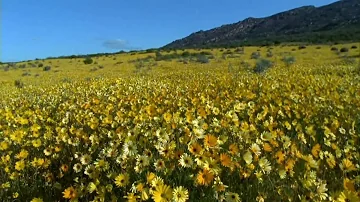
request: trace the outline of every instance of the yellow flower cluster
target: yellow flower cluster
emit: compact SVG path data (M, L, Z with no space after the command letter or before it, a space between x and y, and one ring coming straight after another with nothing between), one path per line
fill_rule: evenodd
M291 68L275 67L264 76L245 72L235 77L223 71L209 69L168 72L144 77L135 76L113 79L109 78L90 81L78 81L45 87L28 87L17 93L10 94L0 102L0 198L5 201L56 201L65 199L71 201L154 201L158 202L215 201L360 201L360 156L359 152L360 122L360 77L352 74L331 74L336 67L329 67L321 73L310 68L295 67Z

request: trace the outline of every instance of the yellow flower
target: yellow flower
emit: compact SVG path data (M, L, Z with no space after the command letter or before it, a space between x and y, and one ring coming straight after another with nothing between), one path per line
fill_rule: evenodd
M243 156L244 160L245 160L246 164L251 164L253 160L253 158L251 152L247 151Z
M320 144L315 144L317 145L314 145L311 151L313 156L316 158L320 157L319 156L319 153L321 149L321 148Z
M77 196L77 192L75 188L71 186L72 187L69 187L63 191L63 197L66 199L75 199Z
M231 159L228 155L223 153L224 154L220 154L220 159L221 165L225 166L226 167L231 167L232 163Z
M272 150L272 148L270 144L268 143L264 143L263 146L264 151L269 152L273 151Z
M168 112L163 115L164 120L168 123L171 121L172 117L172 115Z
M234 155L238 154L239 150L237 146L235 145L237 144L232 144L229 146L229 150L230 154Z
M13 193L13 198L15 199L19 197L19 193L18 192L14 192L16 193Z
M29 202L42 202L44 201L40 198L34 198Z
M212 173L205 169L202 170L204 171L200 171L197 176L197 182L201 185L206 185L206 186L210 184L213 180L214 179L214 175Z
M173 200L176 202L186 202L189 198L189 194L187 189L181 186L177 187L176 187L173 192Z
M8 149L9 147L9 146L8 142L4 141L3 141L1 142L0 143L0 151L3 151Z
M216 146L217 144L217 138L213 135L206 135L204 140L205 146L209 147L211 148Z
M347 190L354 192L356 191L355 189L354 180L351 180L347 178L344 178L343 183L344 189Z
M137 199L141 197L137 196L133 193L128 193L128 195L123 197L126 198L128 202L137 202Z
M20 151L21 152L17 154L16 157L18 159L23 159L27 158L28 154L29 155L28 151L27 151L23 149Z
M151 173L148 173L146 177L147 179L147 183L150 184L151 184L153 180L156 176L154 173L150 172Z
M341 193L337 199L337 202L358 202L360 201L360 197L358 196L357 195L355 192L351 192L351 191L346 190L342 192Z
M191 167L193 165L193 161L191 157L186 153L184 154L182 154L180 158L179 163L182 167L187 168Z
M163 184L159 186L158 186L154 192L152 197L155 202L166 202L171 201L173 195L172 194L172 189L167 185Z
M277 152L276 152L275 156L278 163L281 164L283 163L285 159L285 155L283 151L279 151Z
M227 192L225 194L225 201L228 202L239 202L241 201L239 195L237 193Z
M36 148L40 147L42 144L41 140L39 139L34 140L32 141L32 145Z
M352 162L348 159L343 159L341 164L339 165L342 170L346 172L355 170L356 168Z
M128 174L122 174L118 175L115 179L115 183L117 187L125 187L129 182L129 178Z
M25 164L24 160L19 160L21 161L17 161L15 164L15 168L17 171L21 171L24 170L25 166Z
M189 148L189 151L194 155L200 155L202 151L202 149L201 145L197 143L193 143Z

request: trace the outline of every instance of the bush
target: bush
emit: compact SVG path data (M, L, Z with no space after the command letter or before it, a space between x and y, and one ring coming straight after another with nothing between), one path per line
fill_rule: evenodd
M196 62L203 63L201 64L209 63L209 59L204 55L199 55L196 60Z
M90 72L93 72L97 70L97 69L98 68L94 67L90 69Z
M353 45L352 47L351 45L351 49L357 49L357 46Z
M15 86L15 87L19 88L23 88L24 87L24 83L20 80L15 80L14 84Z
M83 62L85 63L83 64L92 64L93 63L93 59L89 57L88 57L86 58L85 58Z
M268 51L266 55L266 56L270 58L271 57L273 57L273 53L270 51Z
M286 66L290 66L296 62L294 61L296 61L294 56L285 56L282 60L285 64Z
M251 59L259 59L261 55L260 56L260 52L253 52L251 55Z
M338 48L337 47L333 47L332 46L331 51L338 51Z
M20 67L18 68L26 68L26 64L22 64L18 66Z
M319 46L317 47L315 48L317 49L321 49L321 47Z
M43 67L43 65L44 64L40 63L39 62L38 67Z
M265 72L265 71L273 66L273 63L269 60L263 59L259 59L256 63L254 70L255 73L260 73Z
M49 66L45 66L43 69L43 71L50 71L51 69L51 67Z
M99 69L103 69L105 67L103 65L99 65L98 67Z
M344 47L340 49L340 52L344 53L342 52L348 52L350 50L348 48Z
M28 72L25 72L21 75L24 76L30 76L32 75Z
M295 47L294 49L293 47L292 51L296 51Z
M191 54L187 51L184 52L180 55L183 57L189 57L190 55Z
M304 45L302 45L298 47L299 50L306 49L306 46Z
M244 54L244 47L238 47L240 48L236 48L235 51L236 52L240 54Z

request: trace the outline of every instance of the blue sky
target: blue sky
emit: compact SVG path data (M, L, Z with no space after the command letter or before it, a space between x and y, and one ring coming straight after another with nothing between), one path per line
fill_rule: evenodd
M133 0L28 0L0 0L0 7L0 29L1 43L0 62L17 61L54 56L108 52L115 52L120 50L157 48L197 31L210 29L225 24L237 22L248 17L265 17L283 11L305 5L312 5L319 6L335 2L334 0L272 0L268 1L262 0L258 1L250 0Z

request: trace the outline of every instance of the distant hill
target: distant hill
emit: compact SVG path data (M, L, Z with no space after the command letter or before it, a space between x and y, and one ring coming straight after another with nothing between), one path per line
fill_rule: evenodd
M316 43L339 42L349 42L360 41L360 0L342 0L328 5L319 7L311 6L306 6L279 13L265 18L253 18L251 17L233 24L226 25L205 31L200 31L193 33L187 37L175 41L162 48L189 48L212 47L234 46L243 45L259 45L276 44L282 42L299 42Z

